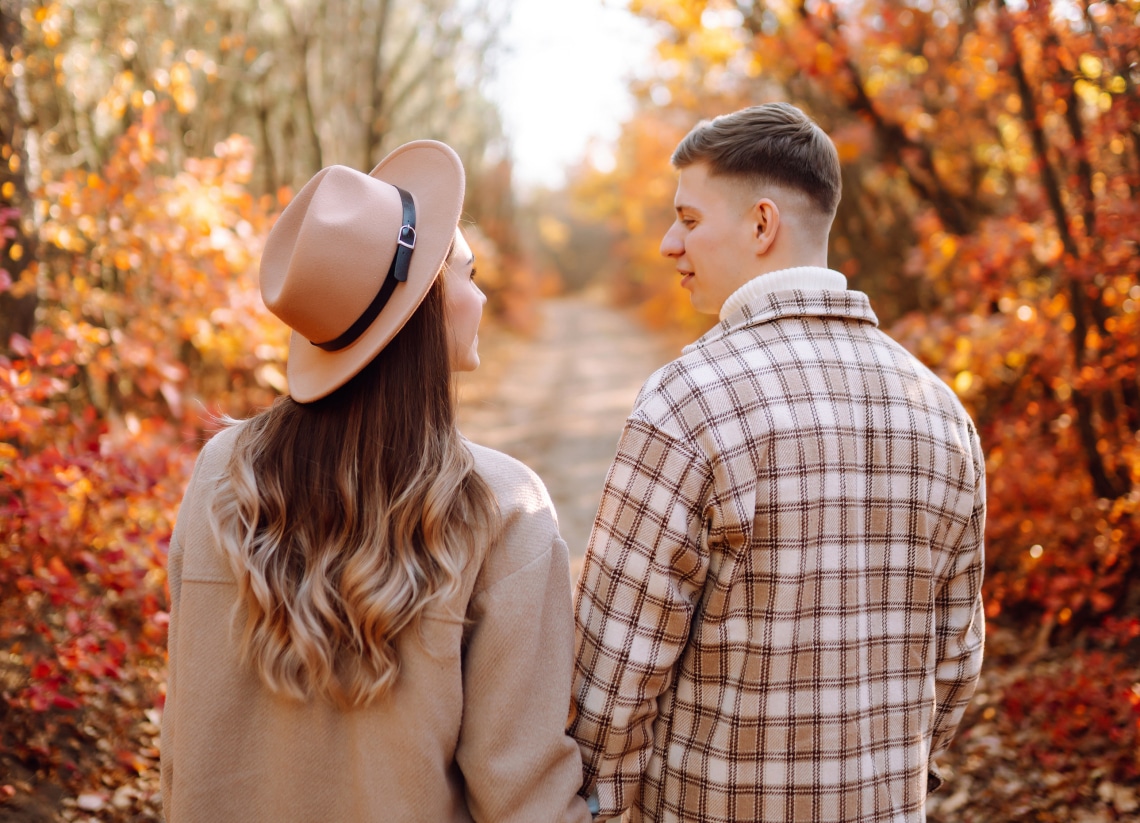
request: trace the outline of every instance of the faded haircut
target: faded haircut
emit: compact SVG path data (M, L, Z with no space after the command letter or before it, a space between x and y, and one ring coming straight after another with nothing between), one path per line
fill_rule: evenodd
M754 106L701 122L682 140L673 153L671 161L678 170L702 162L707 164L712 175L736 178L747 183L777 185L801 192L825 215L833 218L841 196L841 175L838 154L833 142L815 122L795 106L782 102Z

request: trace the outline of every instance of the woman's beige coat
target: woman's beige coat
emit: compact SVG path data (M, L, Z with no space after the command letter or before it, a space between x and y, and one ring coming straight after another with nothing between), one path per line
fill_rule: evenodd
M238 658L232 626L237 584L213 539L207 519L208 504L232 449L236 426L211 439L201 454L180 511L169 554L171 610L168 689L162 729L162 793L168 823L268 822L399 823L589 821L586 805L576 794L582 779L579 750L565 732L572 672L573 632L567 550L558 533L551 503L541 482L527 467L500 453L471 444L477 470L496 494L503 518L503 536L489 547L482 565L466 574L457 613L468 618L467 626L435 609L424 623L424 643L412 635L399 644L402 663L399 683L389 696L365 708L346 712L319 701L302 704L273 696Z

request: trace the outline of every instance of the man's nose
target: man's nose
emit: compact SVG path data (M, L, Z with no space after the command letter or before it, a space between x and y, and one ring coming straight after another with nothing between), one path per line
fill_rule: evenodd
M661 242L659 251L664 256L672 258L678 257L683 253L684 247L680 239L677 223L674 223L666 233Z

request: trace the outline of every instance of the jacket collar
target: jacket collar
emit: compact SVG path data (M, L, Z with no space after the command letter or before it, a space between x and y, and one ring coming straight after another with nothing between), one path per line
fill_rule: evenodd
M877 326L878 320L865 293L856 290L818 288L787 287L776 290L758 289L733 307L719 323L682 351L688 353L708 345L739 330L790 317L826 317L864 322ZM766 275L745 285L743 289L771 275Z

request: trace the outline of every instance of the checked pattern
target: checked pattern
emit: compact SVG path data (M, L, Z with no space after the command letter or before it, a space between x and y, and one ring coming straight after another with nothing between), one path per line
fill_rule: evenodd
M949 387L880 330L865 294L853 291L797 290L770 292L734 312L647 381L625 426L605 487L575 599L579 631L572 730L586 761L586 790L598 792L603 819L630 810L625 820L908 823L923 820L930 761L947 746L970 699L980 670L984 630L980 596L985 508L984 461L975 427Z

